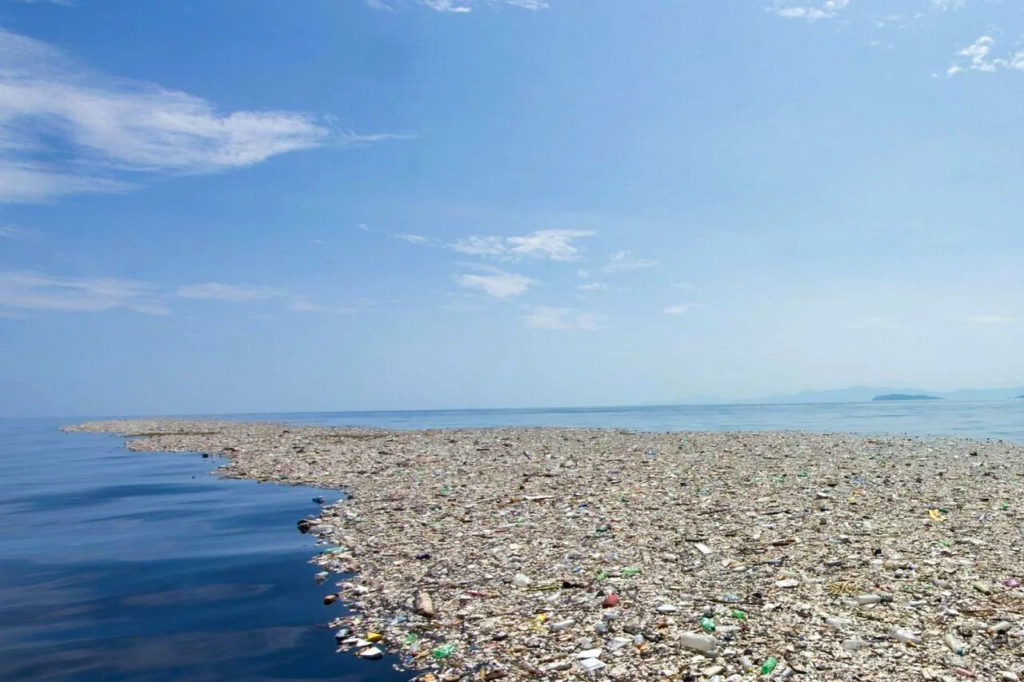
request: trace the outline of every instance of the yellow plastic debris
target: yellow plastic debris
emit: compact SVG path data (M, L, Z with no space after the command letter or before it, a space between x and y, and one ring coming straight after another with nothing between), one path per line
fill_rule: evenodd
M929 515L931 519L937 522L943 521L945 517L939 509L934 508L929 510Z

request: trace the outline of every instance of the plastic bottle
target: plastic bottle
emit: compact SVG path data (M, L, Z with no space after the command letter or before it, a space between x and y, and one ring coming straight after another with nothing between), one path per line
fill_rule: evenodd
M944 637L944 642L951 651L959 656L963 656L965 652L965 645L960 641L951 633L947 633Z
M847 651L859 651L870 647L870 643L865 640L857 638L843 640L842 645L843 649Z
M432 652L432 657L436 660L443 660L449 658L454 652L456 645L453 643L448 643L435 648Z
M882 601L882 596L875 594L860 594L855 599L858 605L866 605L877 604Z
M739 661L740 666L743 672L749 672L753 671L755 667L753 662L749 657L744 655L745 656L740 656Z
M513 584L519 587L525 587L529 586L533 582L527 575L520 573L513 576Z
M907 629L894 627L895 628L890 629L888 634L890 638L896 641L907 643L912 643L916 644L921 642L920 638L914 633Z
M761 674L765 676L770 675L775 669L779 661L774 657L770 656L761 667Z
M713 619L705 617L700 619L700 624L702 628L705 632L711 632L715 631L716 627Z
M709 654L714 653L717 647L717 639L713 636L690 633L683 633L680 638L680 644L685 648L702 653Z

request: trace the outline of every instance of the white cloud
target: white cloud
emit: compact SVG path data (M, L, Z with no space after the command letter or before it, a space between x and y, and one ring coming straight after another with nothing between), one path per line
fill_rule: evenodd
M587 283L578 285L579 290L584 291L592 291L607 290L609 286L605 283L601 282L591 282Z
M284 304L287 309L296 312L316 312L346 314L357 312L357 308L347 307L328 307L313 302L305 297L292 294L286 291L266 286L239 285L216 282L207 282L180 286L174 294L181 298L218 301L229 303L242 303L258 301L274 301Z
M798 4L784 0L777 0L768 10L780 17L790 19L802 19L810 21L814 21L833 18L845 9L849 3L849 0L827 0L811 4L805 2Z
M605 321L604 316L588 312L584 312L567 308L563 308L543 306L537 306L531 308L522 318L526 327L534 329L559 330L579 330L590 331L598 329Z
M13 225L0 225L0 238L9 238L11 239L21 237L29 233L25 228L21 228Z
M537 281L521 275L508 272L494 268L486 270L487 274L461 274L456 276L456 282L465 288L479 290L490 296L497 298L511 298L522 294Z
M428 243L430 240L426 237L420 235L408 233L398 233L393 235L393 238L416 244Z
M239 302L273 298L284 294L269 287L259 287L235 285L216 282L207 282L182 286L177 289L176 295L183 298L214 300L229 302Z
M688 302L686 303L680 303L667 306L663 310L663 314L677 316L683 315L691 309L693 304Z
M967 321L978 324L995 325L1009 324L1019 321L1016 317L998 314L982 314L969 317Z
M449 248L468 255L492 257L509 260L513 260L523 257L547 258L556 261L573 261L579 259L581 249L573 243L576 239L594 236L595 232L584 230L546 229L535 231L526 235L509 237L478 235L472 235L449 244Z
M170 314L170 310L161 302L151 286L143 282L112 278L85 278L53 277L30 272L0 272L0 309L42 310L88 312L100 312L118 309L123 309L145 314L156 315Z
M43 310L93 312L124 309L146 314L161 315L172 313L165 301L170 296L186 299L218 301L228 303L249 303L257 301L274 301L295 312L314 312L344 314L357 312L357 308L324 306L311 302L308 298L265 286L236 285L217 282L198 283L181 286L169 294L150 283L116 278L82 278L49 276L31 272L11 271L0 273L0 312L9 315L10 310Z
M957 10L962 8L967 5L967 0L932 0L931 4L933 8L942 11Z
M481 0L412 0L418 4L439 12L461 14L469 13L473 7L482 4ZM533 11L548 8L547 0L486 0L487 4L494 5L505 5ZM382 0L366 0L367 5L374 9L392 11L393 7Z
M658 265L658 261L653 259L640 258L632 256L632 252L627 250L614 253L610 255L608 262L602 271L607 274L644 269L654 267Z
M954 63L946 70L946 75L950 77L967 70L991 73L1005 69L1024 71L1024 49L1019 50L1005 57L991 57L996 40L988 35L982 35L972 44L958 51L955 56Z
M373 142L389 136L336 133L307 114L284 111L248 111L218 112L207 100L179 91L169 90L150 83L111 78L84 69L47 44L0 28L0 201L36 201L71 193L124 191L133 185L123 177L147 173L206 173L255 164L282 153L333 143Z

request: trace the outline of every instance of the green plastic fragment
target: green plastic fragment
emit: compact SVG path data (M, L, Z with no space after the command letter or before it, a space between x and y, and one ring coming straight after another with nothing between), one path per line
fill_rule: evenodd
M701 628L708 632L713 632L716 627L713 619L707 617L703 617L700 621Z
M638 567L634 567L630 566L631 567L626 567L622 569L622 575L627 577L637 575L642 570Z
M454 653L456 646L454 643L448 643L435 648L432 652L432 657L436 660L443 660L449 658Z
M774 657L769 657L761 667L761 675L770 675L774 670L778 664L778 660Z
M730 614L732 618L744 621L747 620L747 615L744 611L737 609L733 609Z
M403 645L407 646L413 644L418 640L418 634L411 632L406 635L403 641Z
M596 577L597 580L602 581L608 578L610 576L609 575L606 570L601 569L603 570L599 571Z

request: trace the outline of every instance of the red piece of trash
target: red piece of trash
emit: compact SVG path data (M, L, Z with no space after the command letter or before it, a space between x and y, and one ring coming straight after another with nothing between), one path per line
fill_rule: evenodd
M617 594L608 594L605 598L601 606L605 608L610 608L619 606L619 598Z

